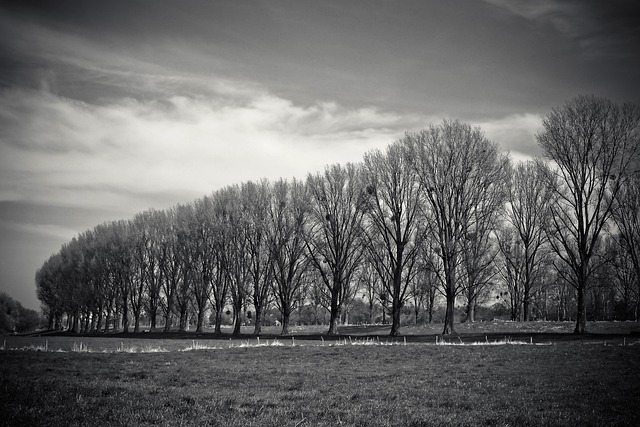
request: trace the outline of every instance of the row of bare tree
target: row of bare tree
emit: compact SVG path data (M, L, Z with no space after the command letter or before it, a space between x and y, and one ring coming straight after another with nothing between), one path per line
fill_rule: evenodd
M240 332L242 308L251 303L255 314L255 333L259 335L264 314L273 303L280 310L284 335L288 333L289 319L304 289L313 283L330 314L329 334L335 334L341 311L358 289L366 289L370 303L381 296L390 304L391 335L399 334L401 309L409 299L426 299L432 309L436 288L446 299L444 334L453 333L456 297L464 298L468 319L473 320L474 310L484 292L500 283L508 289L512 310L521 310L524 321L530 318L532 292L550 278L550 270L575 288L577 297L576 333L584 333L586 324L585 293L613 252L624 267L637 304L640 287L640 178L636 172L640 115L637 107L582 95L546 116L543 131L536 136L549 161L534 160L513 166L506 155L478 129L457 121L447 121L410 134L381 151L366 152L362 164L330 165L322 173L310 174L305 181L289 180L249 182L223 188L192 203L163 211L148 210L129 220L104 224L80 234L44 263L36 275L37 292L52 323L64 315L74 318L74 329L94 330L109 324L109 318L119 314L126 332L132 316L136 331L143 311L154 325L159 313L165 317L164 328L171 329L174 315L185 330L190 310L197 312L197 330L202 330L208 308L214 309L216 332L220 332L222 314L229 305L235 317L235 334ZM603 250L605 241L616 243L616 250Z

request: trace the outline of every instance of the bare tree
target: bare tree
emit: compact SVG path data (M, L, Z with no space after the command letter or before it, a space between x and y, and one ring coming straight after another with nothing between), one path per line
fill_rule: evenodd
M194 281L191 289L193 302L195 307L197 319L196 324L196 333L203 333L205 316L208 309L210 296L212 291L213 271L213 262L214 256L211 252L211 248L209 242L213 237L214 232L208 219L208 216L211 209L211 197L204 197L194 202L194 212L193 221L190 227L193 241L191 247L193 260L192 264L194 271Z
M248 206L241 201L240 186L229 186L227 190L228 201L227 206L228 224L227 247L227 256L226 267L230 286L231 302L233 310L234 336L240 336L243 310L250 292L250 284L251 254L249 250L248 234L251 230L251 222L247 212Z
M455 300L463 286L457 277L463 244L477 211L480 217L491 214L491 210L479 213L484 201L499 199L504 191L509 162L508 156L500 153L497 145L487 140L481 130L459 122L445 120L440 126L432 126L417 133L407 134L404 140L415 171L421 184L424 215L433 240L437 243L436 252L442 261L444 281L444 292L447 304L443 334L450 334L454 332L454 316Z
M178 274L175 284L175 301L174 308L179 320L179 331L187 331L189 324L189 312L192 305L192 290L197 277L196 271L197 265L197 249L195 246L197 242L192 233L194 229L193 225L195 222L195 212L192 204L176 205L175 207L176 215L174 232L176 236L174 253Z
M621 188L614 201L613 218L617 227L619 236L616 240L622 249L626 253L636 284L635 295L640 295L640 174L640 170L635 170L627 176L623 176L621 180ZM638 316L640 309L640 298L636 297L635 312L634 316L636 320L640 320ZM625 301L628 301L629 289L624 289ZM619 268L618 271L623 271L627 268ZM624 257L619 256L618 259L624 259Z
M161 292L164 298L161 301L161 307L164 313L164 332L170 332L172 326L175 309L176 300L176 296L183 271L183 265L181 261L181 254L180 243L178 240L178 208L175 207L168 210L162 225L162 235L160 243L161 259L160 267L162 270L162 275L163 279L161 288Z
M367 184L366 190L368 194L367 219L365 227L369 254L374 260L374 264L391 299L391 309L392 323L390 335L395 336L399 334L400 324L400 312L407 296L408 287L416 272L416 264L420 249L417 239L417 226L419 222L419 193L420 185L413 170L410 166L403 143L399 141L390 145L385 152L377 150L364 154L364 178Z
M134 333L140 332L140 319L144 303L149 277L147 267L149 263L147 248L150 244L151 234L149 228L148 212L143 212L136 215L130 223L132 238L131 247L133 266L133 281L131 291L129 295L129 301L134 319Z
M303 277L309 261L306 253L304 232L308 215L309 201L306 186L301 182L294 179L290 182L282 179L275 182L273 186L273 198L269 212L269 244L274 271L275 292L277 305L282 315L282 335L289 334L289 320L295 306L297 295L303 283Z
M520 239L516 235L516 231L511 225L504 223L497 231L497 238L501 264L499 271L506 286L509 297L509 304L511 315L511 320L515 321L522 319L523 281L525 260ZM504 295L501 291L499 298Z
M580 96L548 114L543 123L544 130L536 136L547 157L556 164L551 185L555 196L551 204L552 220L549 228L550 244L562 262L569 266L570 274L565 277L577 291L577 315L574 333L581 334L586 332L585 292L596 266L592 261L600 236L612 214L614 201L621 190L622 178L628 173L630 164L638 150L638 134L640 119L640 109L631 105L618 105L608 100L591 96Z
M150 210L147 215L147 225L149 233L149 239L148 243L145 247L145 257L146 261L145 270L146 280L145 305L145 309L150 318L150 329L155 331L158 314L161 306L161 294L162 284L164 280L162 267L163 263L163 253L161 243L163 239L163 225L166 220L166 213L163 211Z
M241 187L241 203L245 218L245 231L247 260L250 280L252 285L250 292L251 301L254 307L254 335L260 335L264 314L271 298L271 289L273 282L273 270L271 254L268 245L268 216L271 200L271 191L269 183L266 179L256 183L252 182L243 183Z
M360 264L364 249L364 240L362 236L362 227L365 203L360 172L357 166L349 163L344 167L337 164L328 166L323 174L309 175L307 181L311 202L306 243L311 263L318 272L330 295L330 324L328 335L337 334L337 325L344 302L353 291L356 281L350 280Z
M128 221L121 220L110 224L111 234L109 241L109 259L113 278L116 284L118 291L118 302L122 319L123 332L129 332L130 322L130 295L133 291L134 271L132 226Z
M548 182L548 178L551 172L548 166L538 160L517 164L513 171L509 188L509 202L506 211L506 219L513 226L517 240L522 251L522 277L517 279L522 281L521 287L523 292L522 299L523 308L522 315L524 321L530 320L531 312L531 296L536 280L536 274L543 248L547 241L546 229L550 219L550 203L552 196ZM509 259L512 268L515 259Z
M358 272L358 279L360 283L359 289L363 291L362 299L367 301L369 311L368 314L368 323L373 324L375 319L374 314L376 304L382 291L382 287L380 278L374 266L371 261L367 251L366 250L362 265Z
M212 257L210 267L211 267L210 278L212 285L210 297L215 313L215 319L214 332L221 335L222 314L228 298L229 285L228 262L230 224L229 217L230 192L226 188L213 193L210 199L211 203L209 212L206 217L207 225L209 232L207 235L207 243L210 257Z
M471 214L470 218L462 245L463 295L466 301L466 315L465 322L474 322L476 308L481 301L482 297L498 272L495 262L496 257L499 251L495 236L495 229L507 194L499 191L493 191L486 194L485 198L481 199Z

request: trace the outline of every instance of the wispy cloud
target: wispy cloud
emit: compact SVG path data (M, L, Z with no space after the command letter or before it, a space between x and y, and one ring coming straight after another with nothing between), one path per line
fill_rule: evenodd
M400 135L411 124L406 117L378 111L373 108L347 109L333 103L320 103L309 106L299 106L288 100L261 92L252 97L222 103L217 97L175 96L150 100L122 99L103 105L93 105L35 90L11 89L0 92L0 120L2 124L2 144L0 148L2 171L1 198L68 199L65 203L77 203L78 192L86 203L109 204L123 201L114 199L114 193L144 193L189 191L203 194L226 184L259 177L300 176L333 162L358 161L366 150L386 145Z

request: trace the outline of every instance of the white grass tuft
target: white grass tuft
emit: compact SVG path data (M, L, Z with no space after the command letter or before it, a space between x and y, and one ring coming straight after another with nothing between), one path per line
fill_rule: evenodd
M146 345L140 349L140 353L167 353L170 351L162 347L153 347L150 345Z
M505 337L503 340L489 341L485 336L485 341L479 341L475 342L465 343L458 337L460 342L448 342L443 339L439 339L436 335L436 345L439 346L490 346L513 345L531 345L535 346L546 345L552 345L552 343L533 343L532 338L528 341L523 341L513 340L509 337Z
M388 341L380 341L379 338L375 339L367 337L358 339L359 338L353 339L351 337L339 340L329 346L385 346L402 345L406 345L406 337L404 342Z
M78 343L74 342L71 349L71 352L90 352L87 345L82 343L81 341L78 345Z
M285 345L276 339L275 339L270 342L267 339L265 342L261 342L259 338L257 338L255 343L252 343L247 340L238 344L230 344L228 348L243 348L266 347L281 347ZM292 346L294 345L296 344L292 344Z
M219 349L219 347L200 344L198 341L192 340L192 342L190 346L189 346L179 351L187 352L185 351L189 351L206 350Z

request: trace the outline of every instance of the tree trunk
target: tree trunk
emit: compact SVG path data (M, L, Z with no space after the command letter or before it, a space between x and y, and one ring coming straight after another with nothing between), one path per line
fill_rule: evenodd
M475 323L475 301L470 301L467 306L467 310L465 322Z
M241 332L242 310L242 300L239 296L237 300L235 303L233 308L234 314L234 325L233 336L240 336Z
M574 330L574 334L586 334L586 320L585 297L585 287L584 283L579 283L577 290L577 309L576 326Z
M526 322L530 321L530 286L527 284L525 284L524 294L523 299L523 320Z
M149 309L150 325L150 330L153 331L156 329L156 320L158 308L157 310L157 304L153 303L150 303Z
M126 299L123 305L122 317L123 333L128 333L129 331L129 326L128 305L126 301Z
M328 335L336 335L338 332L338 322L340 317L341 311L338 302L338 295L335 289L333 289L332 292L331 308L330 313L330 325Z
M454 328L454 317L455 299L455 295L447 289L446 296L447 303L445 317L443 335L449 335L455 333Z
M400 311L401 310L397 309L392 311L392 324L390 334L390 336L398 336L400 333Z
M336 335L338 332L338 326L340 314L340 312L337 312L337 313L332 310L330 314L330 326L327 334L330 335Z
M204 319L206 310L202 308L199 308L197 316L197 322L196 333L202 333L203 331Z
M179 332L183 332L187 331L188 321L188 316L186 308L183 308L180 313L179 324Z
M170 332L172 325L172 316L173 304L169 301L167 301L167 310L165 314L165 319L164 332Z
M290 314L289 312L283 312L282 315L282 330L281 335L287 335L289 334L289 330Z
M401 304L400 297L401 279L402 281L401 273L398 269L395 273L392 300L392 324L390 334L390 336L398 336L400 328L400 316Z
M455 333L454 328L454 315L456 292L455 281L456 283L455 264L453 259L453 255L447 253L443 258L443 262L445 270L445 284L446 308L443 335L450 335ZM445 249L443 249L443 254L445 253Z
M138 308L134 314L134 333L139 333L140 329L140 311Z
M222 314L222 308L216 308L215 324L214 329L214 333L220 335L222 334L221 330Z
M253 335L258 337L261 333L262 321L262 309L260 305L254 305L255 310L254 317L255 315L254 324L254 330Z

